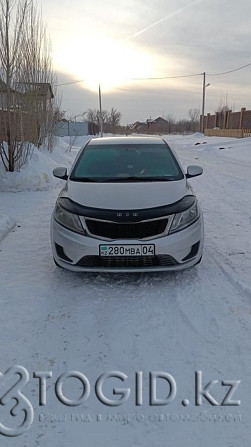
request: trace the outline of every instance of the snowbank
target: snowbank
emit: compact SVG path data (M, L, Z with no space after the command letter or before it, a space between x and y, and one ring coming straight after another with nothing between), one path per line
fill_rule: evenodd
M61 165L69 168L75 158L77 153L82 145L91 137L86 136L84 137L71 137L57 138L56 146L53 152L50 154L46 148L38 148L34 146L32 148L32 157L28 159L19 172L6 172L2 164L0 162L0 192L6 192L8 191L13 192L27 191L46 190L59 186L62 181L55 178L52 173L54 168Z
M1 214L0 219L0 241L6 236L11 229L15 226L16 222L14 218L6 214Z

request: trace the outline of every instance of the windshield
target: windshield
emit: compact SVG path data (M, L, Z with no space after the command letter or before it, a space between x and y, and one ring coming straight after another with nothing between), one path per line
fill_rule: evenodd
M78 181L106 182L147 181L168 181L179 180L183 178L183 174L173 154L167 144L117 144L87 145L79 157L71 175L69 180Z

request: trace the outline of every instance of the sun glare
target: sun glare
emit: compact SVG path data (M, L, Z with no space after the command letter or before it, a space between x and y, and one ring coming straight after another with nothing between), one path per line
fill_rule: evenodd
M83 85L87 88L93 91L97 91L98 85L101 84L103 91L111 91L117 87L128 84L130 78L153 77L159 69L159 62L158 58L137 46L129 42L114 40L95 35L89 37L88 41L76 40L66 42L54 52L54 60L57 68L63 72L72 75L74 79L84 79Z

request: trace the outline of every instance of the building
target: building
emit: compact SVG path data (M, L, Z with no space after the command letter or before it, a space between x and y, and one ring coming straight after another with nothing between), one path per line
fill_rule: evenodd
M8 104L7 95L8 91L7 84L0 79L0 110L5 110L8 108ZM20 108L21 106L20 101L21 103L21 94L16 91L10 88L9 107L12 109Z
M160 134L169 133L170 131L170 122L161 117L159 117L155 119L147 119L146 122L140 122L138 121L134 123L131 127L131 131L133 132L142 133L153 133Z
M17 83L17 89L8 88L6 83L0 79L0 141L7 141L11 138L30 141L37 144L42 141L52 117L53 107L52 101L54 96L50 83Z

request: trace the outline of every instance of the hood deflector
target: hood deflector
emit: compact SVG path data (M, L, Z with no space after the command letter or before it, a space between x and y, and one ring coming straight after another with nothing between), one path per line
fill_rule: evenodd
M122 210L105 209L83 206L69 199L70 198L60 197L58 200L61 207L70 212L74 214L88 218L111 221L114 222L139 222L145 220L149 220L159 218L178 213L182 212L189 208L194 204L196 197L192 195L187 195L180 200L172 204L167 205L158 207L144 209Z

